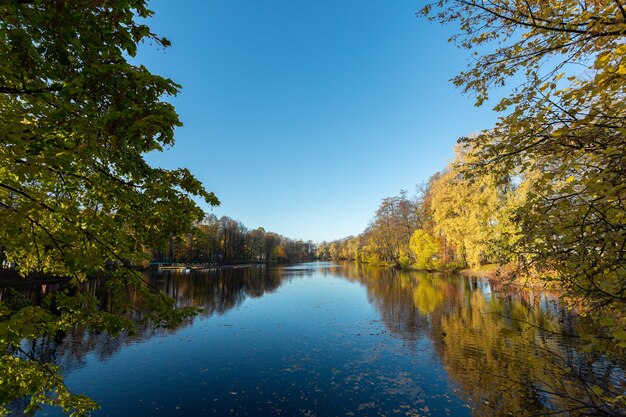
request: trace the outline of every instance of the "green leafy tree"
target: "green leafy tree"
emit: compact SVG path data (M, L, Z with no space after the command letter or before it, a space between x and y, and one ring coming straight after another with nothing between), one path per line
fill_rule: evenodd
M70 288L49 297L42 306L21 305L4 300L0 307L0 398L2 404L28 394L32 399L26 411L33 412L44 402L61 406L66 412L81 414L96 407L92 401L67 391L56 367L40 362L20 348L22 340L54 335L77 326L86 325L115 333L132 326L125 316L101 309L91 295L81 289L87 276L109 272L112 286L133 286L151 309L149 319L157 325L168 325L182 320L194 311L187 309L177 309L173 301L143 283L133 267L147 261L147 249L191 230L193 222L202 219L203 212L191 197L195 196L210 205L219 203L186 169L168 170L153 168L145 162L144 154L173 145L175 128L181 125L173 106L162 99L176 94L180 87L172 81L151 73L144 66L131 64L126 58L135 56L139 42L147 41L165 48L170 42L158 37L142 22L152 14L143 0L116 0L104 2L28 0L1 2L0 7L0 143L0 249L8 262L16 262L19 275L62 276L71 278Z

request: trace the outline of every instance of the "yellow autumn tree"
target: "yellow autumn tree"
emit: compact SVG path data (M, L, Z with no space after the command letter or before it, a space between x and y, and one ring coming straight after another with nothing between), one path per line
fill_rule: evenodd
M427 232L421 229L416 229L411 237L410 244L410 248L416 259L416 266L420 269L432 269L435 265L435 259L438 252L438 241Z

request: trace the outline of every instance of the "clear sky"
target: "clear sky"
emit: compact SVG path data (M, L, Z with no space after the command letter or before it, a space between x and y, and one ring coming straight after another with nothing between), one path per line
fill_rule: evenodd
M150 163L168 168L187 167L223 202L213 213L239 219L249 228L260 227L294 238L317 241L331 240L362 232L382 199L404 189L410 192L449 162L457 138L492 126L497 116L488 108L475 108L471 97L463 96L448 80L466 66L468 54L447 42L453 27L442 27L414 15L425 2L400 0L208 0L188 1L154 0L149 3L156 15L148 22L155 32L172 40L172 47L165 50L145 45L136 59L152 71L171 78L183 86L181 94L173 100L184 126L176 131L176 145L162 153L148 155Z

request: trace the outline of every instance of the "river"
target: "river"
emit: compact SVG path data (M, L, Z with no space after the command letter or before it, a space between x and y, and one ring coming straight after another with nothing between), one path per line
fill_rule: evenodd
M202 306L203 312L177 329L164 330L140 325L136 334L114 338L92 331L78 331L56 340L40 340L28 347L38 356L61 365L69 389L94 397L103 407L93 416L266 416L518 416L603 410L593 386L624 394L624 368L602 355L586 353L577 332L584 324L570 315L557 298L540 292L499 293L484 279L452 275L397 271L352 263L319 262L286 266L261 266L197 272L162 272L146 275L152 284L174 297L180 305ZM47 406L36 415L61 416L61 411ZM102 284L96 280L91 289L107 302Z

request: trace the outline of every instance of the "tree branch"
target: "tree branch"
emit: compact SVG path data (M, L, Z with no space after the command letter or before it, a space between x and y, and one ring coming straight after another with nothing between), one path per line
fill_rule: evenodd
M55 92L63 90L63 86L59 84L53 84L53 85L46 87L32 89L8 87L4 86L0 86L0 93L5 94L15 94L19 95L30 94L35 94L47 92Z

